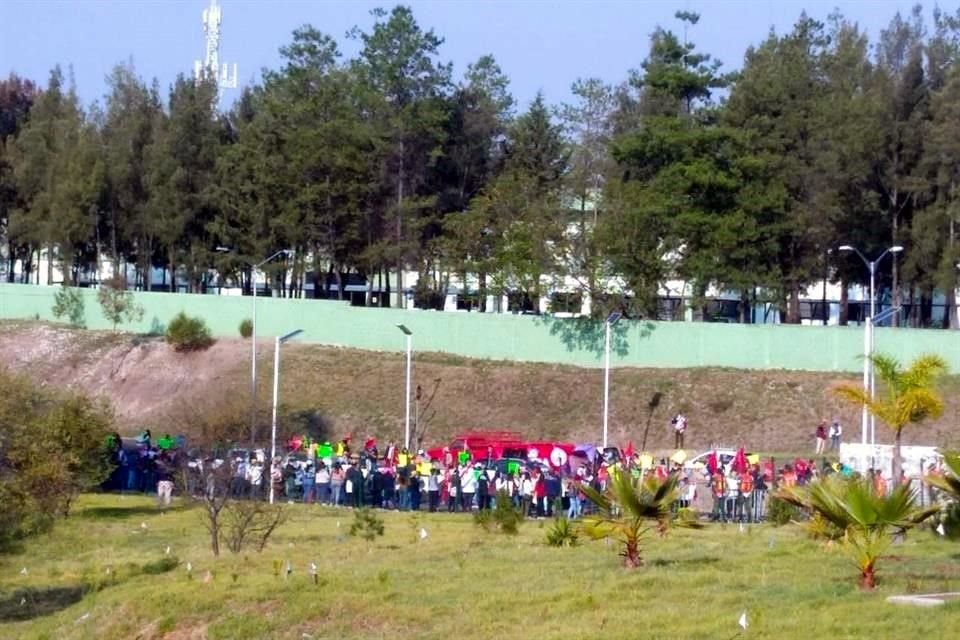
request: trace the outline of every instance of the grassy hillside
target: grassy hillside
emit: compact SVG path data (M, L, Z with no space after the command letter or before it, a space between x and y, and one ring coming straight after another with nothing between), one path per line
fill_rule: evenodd
M386 533L372 544L345 535L354 517L350 511L295 504L265 550L213 558L198 511L180 506L163 513L144 497L83 496L72 515L51 534L28 540L19 552L0 556L0 637L33 640L193 639L446 638L456 637L497 638L519 634L540 639L598 637L713 638L946 638L957 617L957 602L933 609L893 606L884 600L890 594L952 591L959 587L954 545L926 531L916 531L879 563L880 581L877 593L860 593L856 587L856 569L839 547L812 542L796 527L708 525L703 531L675 530L664 540L651 534L642 548L646 566L632 573L621 568L616 546L593 541L570 549L548 548L543 541L549 521L525 521L518 536L482 532L467 515L383 513ZM750 625L744 634L736 623L744 611ZM317 582L310 577L309 563L317 564Z
M248 433L250 398L249 341L220 339L208 352L177 355L159 339L101 332L78 331L37 323L7 323L0 325L0 363L49 384L83 390L109 399L126 430L149 426L156 430L197 434L225 420L234 422L240 433ZM612 372L610 432L612 441L624 443L630 438L638 448L645 439L649 450L672 447L669 417L681 409L689 416L688 449L703 449L713 444L744 445L761 451L805 451L812 448L813 430L820 417L840 417L851 440L859 437L859 410L840 404L828 391L839 380L858 380L856 376L801 372L706 369L616 369ZM416 353L414 359L414 385L422 386L421 419L427 443L440 443L464 429L515 429L532 438L556 438L581 442L600 439L602 407L602 371L571 367L471 360L442 354ZM403 431L404 355L331 348L293 343L283 346L281 361L281 430L310 428L332 438L347 433L401 439ZM943 385L948 407L942 419L906 432L907 443L943 445L960 443L955 428L960 417L960 379L951 376ZM268 431L272 370L272 345L265 341L258 346L258 430L265 437ZM878 438L888 438L886 428L878 423Z

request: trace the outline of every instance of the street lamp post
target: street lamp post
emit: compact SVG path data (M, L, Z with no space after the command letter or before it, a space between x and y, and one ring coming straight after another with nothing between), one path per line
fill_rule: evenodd
M406 337L406 374L405 397L405 421L404 446L409 452L410 440L410 416L411 376L412 333L412 331L403 324L396 325Z
M887 254L895 254L903 251L903 246L895 245L884 250L876 260L869 260L856 248L851 245L841 245L838 250L856 253L867 267L870 275L870 314L865 323L864 346L864 359L863 382L865 392L869 393L871 400L875 394L875 383L871 358L873 351L874 339L873 341L875 312L875 283L877 266ZM861 443L867 445L868 422L871 422L871 432L875 433L875 426L865 404L862 410Z
M302 333L302 330L298 329L282 336L275 337L274 362L273 391L272 412L271 441L271 452L269 461L270 479L269 501L270 505L274 503L274 484L272 480L272 471L276 455L277 414L279 383L280 351L280 345Z
M603 415L603 436L602 440L604 450L608 445L608 429L609 407L610 367L611 328L621 318L622 314L618 312L614 312L609 315L605 321L605 339L604 386Z
M257 309L256 305L257 295L256 273L260 267L281 255L288 256L293 253L290 249L282 249L256 264L251 265L252 312L251 355L251 416L250 439L251 448L254 446L256 437L256 383L257 379L256 362L257 316Z

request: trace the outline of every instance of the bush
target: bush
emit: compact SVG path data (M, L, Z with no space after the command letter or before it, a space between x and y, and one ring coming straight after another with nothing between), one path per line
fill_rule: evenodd
M137 304L131 292L126 290L126 283L123 279L118 277L103 282L97 292L97 298L104 317L112 323L114 332L118 325L125 322L138 321L142 319L144 311L142 307Z
M59 319L65 317L71 325L82 328L85 324L85 305L83 296L79 288L64 286L59 288L54 297L54 305L52 309L53 316Z
M179 561L176 556L168 556L155 561L148 562L142 565L142 573L149 575L157 575L169 572L177 568Z
M558 547L569 547L578 546L579 540L575 526L564 516L555 519L553 526L546 532L546 541L549 546Z
M793 505L777 497L770 497L767 507L767 520L773 524L779 526L785 525L796 519L799 514L799 510Z
M238 329L240 336L245 339L251 338L253 331L253 322L249 319L245 319L240 322Z
M170 322L166 331L166 340L177 352L206 350L214 343L209 330L202 319L188 316L180 311Z
M385 527L383 520L372 510L368 508L363 508L355 511L355 519L350 528L349 532L351 536L360 537L372 544L376 537L384 535Z
M493 519L500 531L503 533L512 535L518 533L518 527L523 519L523 515L520 509L513 507L512 500L505 490L497 491L493 512Z
M113 430L112 415L107 406L86 398L40 388L27 378L0 372L0 435L0 553L20 538L49 530L57 518L66 517L75 498L81 492L94 488L110 475L114 465L103 444L107 435Z
M270 537L277 527L285 521L287 515L282 505L273 505L257 500L244 500L242 501L231 501L226 504L222 516L221 532L229 550L234 553L239 553L248 547L252 547L258 552L262 552Z

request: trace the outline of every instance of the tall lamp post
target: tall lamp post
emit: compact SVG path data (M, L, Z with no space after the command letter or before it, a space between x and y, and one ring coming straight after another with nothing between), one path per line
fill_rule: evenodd
M403 324L396 325L406 337L406 374L405 397L405 421L404 446L409 452L410 438L410 416L411 376L412 333L410 329Z
M609 315L605 321L605 346L604 351L605 355L604 368L604 389L603 412L603 436L602 441L604 450L608 445L609 394L610 380L610 357L611 335L612 326L617 323L622 316L620 312L614 312Z
M896 254L903 251L903 246L895 245L884 250L877 259L871 261L866 258L861 251L851 245L841 245L838 250L856 253L867 267L870 275L870 314L865 323L864 346L864 361L863 380L864 390L870 394L871 400L874 396L874 389L873 368L870 359L873 352L873 335L875 311L875 283L877 266L887 254ZM862 411L861 444L867 444L868 422L870 421L868 409L864 406Z
M271 441L271 452L269 461L270 479L269 501L270 505L274 503L274 484L272 480L272 471L276 455L277 414L279 383L280 351L280 345L290 340L303 332L301 328L283 335L275 338L274 361L273 389L272 412Z
M252 313L251 356L251 416L250 439L251 448L254 446L256 437L256 383L257 379L256 360L257 318L256 302L257 298L257 293L256 274L260 267L281 255L288 256L294 252L288 249L282 249L256 264L251 264Z

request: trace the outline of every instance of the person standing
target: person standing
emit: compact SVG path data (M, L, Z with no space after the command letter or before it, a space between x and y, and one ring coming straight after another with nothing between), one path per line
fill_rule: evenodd
M158 481L157 490L158 503L164 507L170 506L172 493L174 485L173 480L173 464L168 458L166 450L160 456L156 465Z
M330 471L325 462L320 461L317 466L317 470L315 476L315 489L318 503L326 505L330 504L331 482L331 476Z
M824 454L827 435L827 423L826 419L822 419L816 428L815 435L816 445L815 454Z
M473 502L477 484L477 476L474 472L474 469L468 465L464 465L460 472L460 484L461 502L462 510L468 513L472 511Z
M438 469L432 468L427 479L428 500L429 506L429 512L437 512L438 510L440 499L440 474Z
M830 451L839 451L842 432L842 427L838 420L834 419L829 429L830 447Z
M330 487L331 485L331 498L333 506L339 506L342 502L342 493L346 478L345 472L339 462L334 464L331 474Z
M684 436L687 426L687 418L681 413L676 414L671 421L674 430L675 440L675 449L679 450L684 448Z
M727 491L727 485L725 476L722 467L719 467L711 476L710 486L714 501L713 508L712 520L717 521L726 522L724 508L724 504Z

